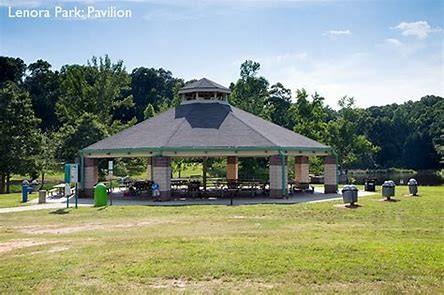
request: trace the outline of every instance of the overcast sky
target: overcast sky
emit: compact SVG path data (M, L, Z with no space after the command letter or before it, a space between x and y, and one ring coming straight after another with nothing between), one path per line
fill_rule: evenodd
M0 54L23 58L27 64L41 58L50 62L56 70L66 63L85 63L92 55L101 56L107 53L115 60L123 59L129 71L138 66L161 67L172 71L174 75L186 79L206 77L227 86L239 77L239 66L246 58L261 62L260 74L266 77L271 83L280 82L292 90L304 87L311 93L317 91L326 98L328 104L335 106L338 98L344 95L354 96L360 106L380 105L417 99L426 94L444 95L444 1L329 1L217 0L213 1L151 0L104 1L88 0L78 1L0 0ZM45 18L28 19L8 17L8 5L15 9L50 9L52 14L55 4L68 8L75 6L86 8L89 4L99 9L114 6L120 9L132 9L132 19L65 19Z

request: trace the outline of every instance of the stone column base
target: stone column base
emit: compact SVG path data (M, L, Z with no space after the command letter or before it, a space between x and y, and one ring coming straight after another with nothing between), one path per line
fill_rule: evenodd
M338 185L330 184L324 184L324 193L326 194L333 193L337 193L338 189Z

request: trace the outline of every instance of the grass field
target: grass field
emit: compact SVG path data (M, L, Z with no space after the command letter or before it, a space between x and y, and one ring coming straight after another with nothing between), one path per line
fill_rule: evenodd
M0 194L0 208L15 207L27 205L26 203L22 203L22 194L20 193L12 193L10 194ZM34 191L34 193L28 195L28 201L38 197L38 193Z
M155 207L139 206L73 209L54 211L40 211L0 214L0 293L76 293L166 293L184 292L227 293L331 293L335 292L356 293L444 293L444 231L443 227L444 207L444 187L420 187L421 197L406 197L407 187L397 187L398 202L381 202L379 195L363 198L358 202L363 206L356 209L335 208L335 202L290 205Z

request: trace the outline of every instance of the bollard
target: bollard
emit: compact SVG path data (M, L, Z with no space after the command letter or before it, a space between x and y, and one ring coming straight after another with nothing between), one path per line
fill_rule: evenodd
M39 204L46 203L46 190L39 190L39 197L38 202Z

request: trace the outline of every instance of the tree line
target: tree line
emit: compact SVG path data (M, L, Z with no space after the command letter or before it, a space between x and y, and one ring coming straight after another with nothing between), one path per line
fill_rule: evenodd
M44 179L45 172L53 170L60 163L74 161L79 150L103 138L142 121L179 104L178 90L189 82L174 76L170 70L140 67L128 72L122 61L113 62L108 56L91 58L85 65L66 65L55 71L47 61L39 60L28 65L20 58L0 56L0 192L9 191L9 180L12 174L40 176ZM230 85L232 93L228 100L231 104L287 128L333 147L338 155L340 168L382 168L393 167L417 169L439 169L443 154L444 104L442 97L428 95L417 101L366 108L358 108L353 97L345 96L338 99L339 110L335 110L325 103L325 98L315 92L310 94L306 89L298 89L293 92L281 83L271 85L266 78L260 75L260 63L248 60L241 65L239 79ZM255 166L264 164L259 161L244 162L253 170ZM321 166L318 159L311 159L314 169ZM126 165L138 165L136 161L127 160Z

